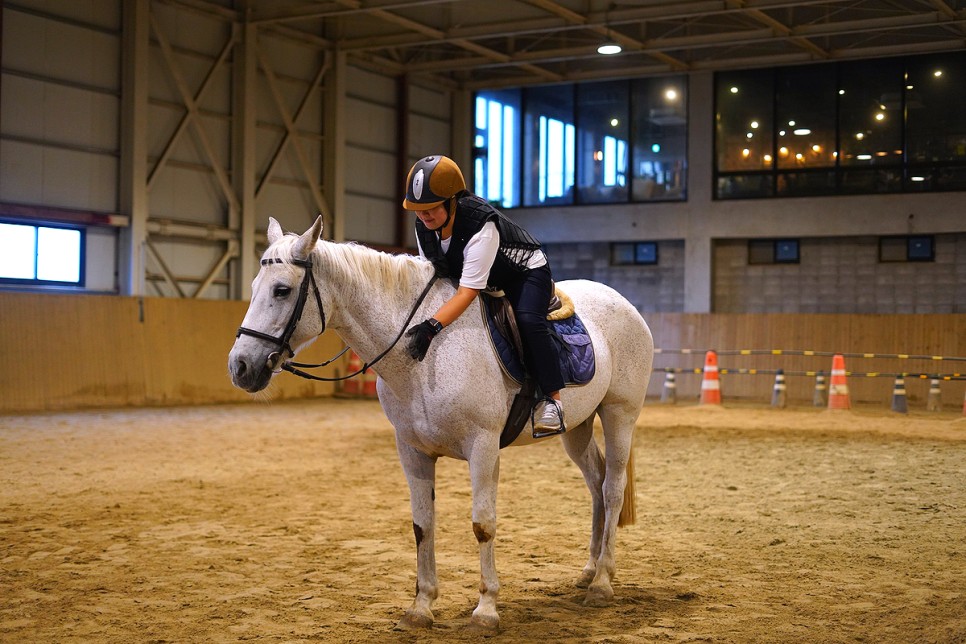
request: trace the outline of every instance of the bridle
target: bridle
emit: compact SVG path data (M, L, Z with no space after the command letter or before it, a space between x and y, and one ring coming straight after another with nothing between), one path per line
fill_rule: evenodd
M326 329L326 317L312 267L311 256L305 260L293 259L289 263L303 268L305 272L291 317L281 335L277 337L252 329L240 326L236 334L236 339L244 334L266 341L279 349L269 355L266 364L275 374L284 370L306 379L331 382L346 380L361 374L381 360L397 344L436 280L438 275L433 275L417 299L404 324L392 343L382 353L353 373L344 376L331 378L313 375L298 368L317 368L329 365L349 350L348 344L338 355L322 363L312 364L287 361L286 357L294 357L295 353L290 345L290 341L301 318L307 298L309 285L311 286L317 303L321 322L320 336ZM262 266L285 263L281 258L267 258L260 261Z
M326 317L317 284L314 277L312 260L310 256L307 260L292 259L290 263L303 268L305 273L301 282L294 309L290 318L281 335L277 337L252 329L240 326L236 334L236 339L243 334L255 337L271 343L280 350L269 354L267 365L272 371L277 373L282 359L296 355L290 345L290 341L301 318L307 298L308 289L311 284L318 307L321 323L321 328L318 335L322 334L326 327ZM267 258L260 261L261 265L265 266L277 263L285 263L281 258ZM283 356L283 352L289 355Z

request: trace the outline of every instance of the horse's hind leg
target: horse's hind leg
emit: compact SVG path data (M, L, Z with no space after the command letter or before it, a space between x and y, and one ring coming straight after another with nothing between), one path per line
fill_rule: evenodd
M583 475L591 495L592 503L592 528L589 549L589 559L578 578L576 585L582 588L588 587L596 575L597 563L600 553L605 514L603 493L604 473L604 459L593 436L593 428L594 414L589 419L562 435L563 444L568 455L577 464Z
M616 403L602 406L598 409L604 429L605 447L605 474L602 487L604 510L604 523L602 531L600 549L594 579L590 582L584 604L591 606L606 606L613 600L612 580L615 574L615 553L616 537L620 513L624 502L624 493L627 480L627 469L632 443L633 433L639 407L635 409L630 406Z
M416 594L413 603L404 615L398 626L403 629L416 628L427 628L432 626L434 619L432 606L438 595L438 591L434 539L435 510L434 506L435 494L434 490L436 459L425 455L405 444L397 436L397 449L404 472L410 488L413 525L417 554Z

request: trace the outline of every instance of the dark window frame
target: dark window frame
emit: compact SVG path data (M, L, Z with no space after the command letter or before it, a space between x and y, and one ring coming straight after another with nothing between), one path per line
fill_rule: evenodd
M0 224L7 224L33 228L35 239L33 272L34 278L17 278L0 276L0 286L7 287L52 287L72 289L83 289L86 285L87 230L85 226L37 221L27 221L19 219L0 218ZM52 229L76 231L79 233L78 276L78 281L48 280L36 278L38 268L37 256L39 252L39 246L36 242L40 229Z
M611 266L653 266L659 264L659 247L657 241L639 241L635 242L611 242Z
M893 235L879 237L879 263L912 263L935 262L935 235ZM893 242L903 242L904 252L901 256L891 256L885 248ZM924 255L916 248L916 244L925 244L927 251Z
M780 239L749 239L747 247L747 264L754 265L800 264L801 251L800 239L782 238ZM783 256L786 251L780 249L784 243L795 248L791 257Z

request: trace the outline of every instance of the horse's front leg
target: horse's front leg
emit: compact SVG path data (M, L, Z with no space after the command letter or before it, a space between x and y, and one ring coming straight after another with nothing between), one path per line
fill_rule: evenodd
M417 555L417 567L416 590L414 601L399 623L399 628L427 628L432 626L434 620L432 606L438 595L434 537L435 515L434 503L435 499L435 480L436 458L427 456L406 444L397 435L397 450L410 489L413 526Z
M480 600L472 615L471 626L482 631L493 633L498 630L499 622L497 607L499 584L495 560L496 512L496 502L499 474L499 450L498 437L494 436L494 440L481 440L476 443L468 459L473 498L472 527L480 549L480 565L481 569Z

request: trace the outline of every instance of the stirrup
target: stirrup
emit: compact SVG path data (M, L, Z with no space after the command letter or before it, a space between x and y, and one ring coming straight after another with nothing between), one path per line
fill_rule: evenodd
M536 418L534 416L536 405L531 412L531 423L532 435L534 439L539 439L554 436L565 433L566 429L564 418L563 411L558 402L549 397L543 399L548 405L552 404L556 407L559 426L555 428L551 428L543 430L537 430L535 427Z

